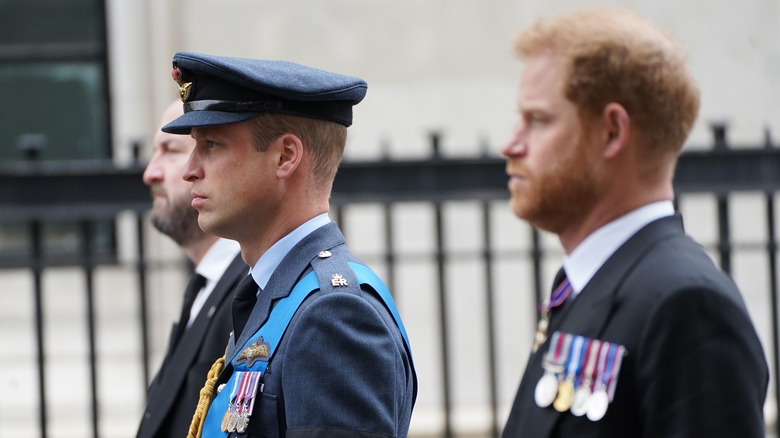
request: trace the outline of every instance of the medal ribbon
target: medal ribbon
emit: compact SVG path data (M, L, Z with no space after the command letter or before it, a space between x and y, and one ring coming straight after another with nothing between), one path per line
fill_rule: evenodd
M236 407L235 403L240 384L239 385L240 379L236 378L233 383L231 391L228 401L228 407L223 417L221 425L221 430L224 432L229 432L231 427L230 423L230 419L236 412Z
M594 380L594 385L593 389L595 391L599 386L602 381L606 366L607 355L609 351L610 344L608 342L604 342L600 345L599 352L599 356L597 364L597 376Z
M601 341L594 339L590 344L588 348L589 354L587 359L587 363L585 367L584 377L584 381L589 383L587 384L591 387L595 379L596 367L598 361L598 357L599 351L601 347Z
M250 407L253 406L256 394L256 389L257 387L256 382L263 373L255 372L244 372L242 378L243 382L242 387L242 396L240 402L241 407L239 414L251 415L251 411Z
M556 364L559 357L563 342L563 339L558 331L553 333L549 347L549 348L545 356L545 363Z
M240 379L236 379L234 382L232 390L230 396L229 401L231 409L236 399L239 383Z
M569 353L570 358L567 365L566 377L573 377L577 375L580 367L581 359L582 347L584 344L585 338L582 336L575 336L572 345L570 355Z
M554 362L558 362L559 358L560 358L564 341L564 337L560 336L560 333L556 331L553 335L551 342L551 348L554 344L555 349L552 360Z
M251 396L247 412L250 416L253 411L254 405L257 398L256 393L257 395L257 389L259 382L260 378L262 374L258 372L254 372L250 377L252 384L252 388L250 392Z
M246 385L245 372L237 371L236 373L236 377L230 397L229 411L236 414L240 414L242 410L242 402L246 389Z
M617 378L625 351L625 346L619 345L616 350L616 352L612 361L612 364L608 381L605 385L609 388L608 391L609 397L610 403L614 397L614 393L616 386Z
M594 341L591 339L582 337L586 340L582 344L581 349L579 353L579 362L576 369L575 374L575 387L579 387L582 383L583 380L588 373L587 368L589 364L590 360L588 353Z
M540 312L547 312L551 309L560 306L568 297L571 293L573 289L569 280L566 278L556 289L552 292L550 296L540 307Z
M605 343L605 346L608 346L608 354L604 364L606 368L599 378L600 388L604 388L606 390L608 385L610 381L614 363L614 359L615 353L617 349L617 344L609 343Z
M546 372L554 374L558 374L563 371L563 364L560 358L563 352L564 336L561 336L561 332L555 331L552 336L548 351L545 355L544 360L542 365Z
M240 377L241 383L240 397L236 402L237 407L237 411L239 415L246 413L247 399L252 396L249 392L251 391L251 383L249 377L250 372L242 372Z
M571 353L571 346L573 338L573 334L564 333L563 340L563 347L560 352L560 362L557 362L563 366L562 371L565 371L565 364L567 364Z

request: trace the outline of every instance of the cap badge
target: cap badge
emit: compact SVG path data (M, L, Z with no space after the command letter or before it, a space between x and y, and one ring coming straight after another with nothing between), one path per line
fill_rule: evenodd
M187 102L190 97L192 89L192 82L184 82L182 73L179 67L175 67L172 73L173 80L177 82L179 89L179 94L182 102Z
M262 335L259 339L254 341L242 351L236 360L236 364L246 363L249 367L253 366L254 362L258 360L265 361L269 360L270 347L268 343L263 341Z

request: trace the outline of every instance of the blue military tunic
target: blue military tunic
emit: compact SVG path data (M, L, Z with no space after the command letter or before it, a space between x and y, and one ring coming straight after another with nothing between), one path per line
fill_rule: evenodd
M331 223L304 239L292 252L297 253L325 235L336 236L338 244L319 251L290 292L272 303L262 299L274 286L274 277L283 275L289 267L284 260L264 290L247 326L248 330L228 352L229 365L223 375L229 377L208 409L202 437L224 437L234 433L250 436L406 436L416 391L416 379L406 332L387 288L372 271L358 262L344 247L343 238L335 225ZM260 321L259 330L252 329Z

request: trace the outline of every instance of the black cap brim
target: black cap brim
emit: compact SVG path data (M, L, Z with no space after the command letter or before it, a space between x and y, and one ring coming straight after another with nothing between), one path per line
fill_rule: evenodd
M161 128L162 131L168 133L186 135L190 134L192 128L198 127L224 125L237 123L249 120L263 113L257 112L232 112L210 111L191 111L184 114Z

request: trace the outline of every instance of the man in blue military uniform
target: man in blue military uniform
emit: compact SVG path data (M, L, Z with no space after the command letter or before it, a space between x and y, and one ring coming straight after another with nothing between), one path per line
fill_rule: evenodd
M346 143L346 130L352 121L352 107L363 99L367 86L359 79L287 62L243 59L178 52L174 57L173 79L178 83L185 114L162 128L165 132L193 135L197 144L185 168L184 178L192 183L192 206L199 212L198 223L204 231L240 242L242 259L252 268L250 273L237 288L233 304L234 332L229 342L223 371L219 363L211 370L189 436L342 437L406 437L417 387L408 339L392 299L383 282L350 253L336 224L328 219L329 201L332 183Z

